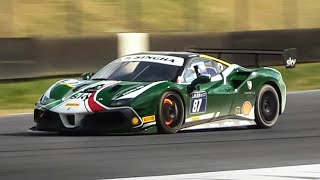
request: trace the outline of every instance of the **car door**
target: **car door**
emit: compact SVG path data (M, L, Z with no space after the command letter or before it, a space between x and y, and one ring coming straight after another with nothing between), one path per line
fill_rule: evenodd
M199 117L194 119L198 119L200 120L206 118L212 119L217 117L226 116L229 114L236 91L231 84L227 80L228 75L233 68L221 64L210 59L205 58L201 57L196 57L191 59L184 72L182 78L185 83L191 83L197 76L194 66L197 66L198 74L209 76L212 82L197 85L197 89L190 93L189 105L185 105L188 109L188 117Z

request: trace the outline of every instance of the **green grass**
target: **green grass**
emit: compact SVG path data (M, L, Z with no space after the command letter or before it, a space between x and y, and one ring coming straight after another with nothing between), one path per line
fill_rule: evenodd
M280 71L287 86L287 90L290 91L310 90L315 89L320 89L320 76L319 72L320 68L320 63L312 63L308 64L297 64L295 69L287 69L283 66L275 67L274 68Z
M1 83L0 84L0 114L12 113L19 112L30 112L31 110L34 106L34 104L40 97L50 86L52 84L58 80L59 79L46 79L44 80L36 80L24 82Z
M44 80L36 80L24 82L0 83L0 114L4 114L20 112L31 112L35 102L39 99L42 94L50 87L50 85L57 81L59 79L46 79ZM274 67L282 73L284 81L286 82L288 92L289 91L309 90L314 89L320 89L320 76L319 71L320 67L320 63L313 63L309 64L299 64L293 69L286 69L282 66Z

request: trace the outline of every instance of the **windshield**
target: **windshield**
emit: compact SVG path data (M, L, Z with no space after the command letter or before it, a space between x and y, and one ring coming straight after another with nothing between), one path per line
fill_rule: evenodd
M95 74L91 79L96 80L102 79L105 80L113 80L126 81L149 82L166 80L173 81L176 79L178 71L180 67L161 63L142 61L122 61L118 60L113 62L112 62L107 65Z

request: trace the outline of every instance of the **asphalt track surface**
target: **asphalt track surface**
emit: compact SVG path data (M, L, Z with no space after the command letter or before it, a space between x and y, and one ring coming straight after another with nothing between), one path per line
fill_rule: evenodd
M159 175L190 173L209 172L224 170L231 170L309 164L320 164L320 91L309 91L311 92L294 93L288 94L286 111L280 118L277 125L271 129L252 129L248 128L218 129L202 131L191 131L170 135L93 135L89 136L77 135L67 135L52 133L44 133L28 132L27 129L33 125L32 115L21 115L0 117L0 179L92 179L114 178Z

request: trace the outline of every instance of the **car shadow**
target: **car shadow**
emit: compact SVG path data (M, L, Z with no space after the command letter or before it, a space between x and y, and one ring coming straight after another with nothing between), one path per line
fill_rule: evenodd
M42 131L44 132L38 131L26 131L24 132L4 133L0 133L0 136L21 136L28 137L26 136L33 137L76 137L97 136L142 136L149 135L147 136L154 135L169 135L167 134L147 133L107 133L87 132L48 132ZM255 126L243 126L239 127L231 127L213 128L205 129L185 130L181 130L180 132L176 133L176 135L190 133L200 133L209 132L232 131L249 130L256 129Z

